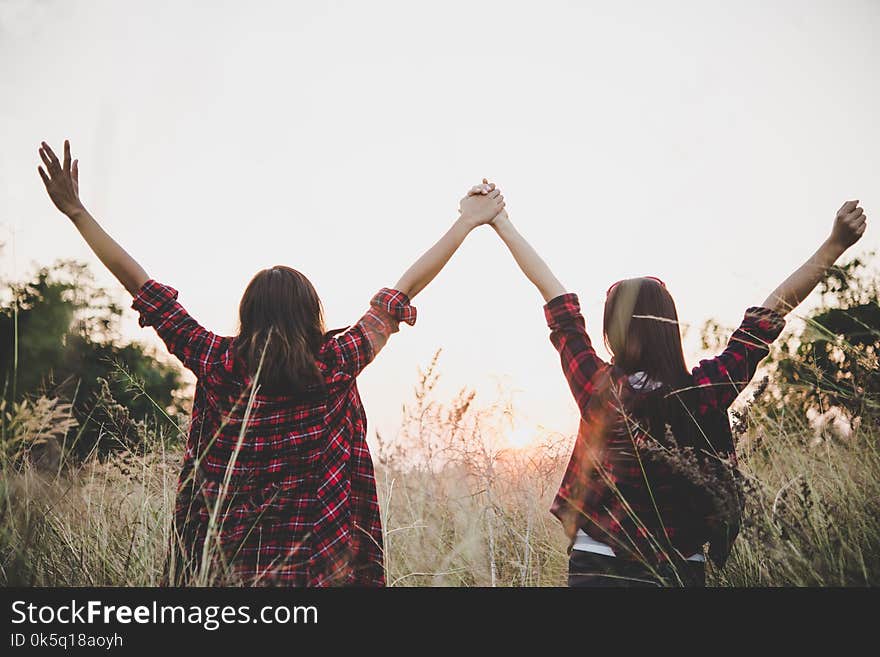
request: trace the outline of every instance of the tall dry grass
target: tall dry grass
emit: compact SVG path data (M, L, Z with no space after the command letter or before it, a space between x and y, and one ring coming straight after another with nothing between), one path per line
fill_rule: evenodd
M405 409L400 435L392 440L379 436L373 449L385 532L387 581L391 586L552 586L565 584L566 540L548 509L569 455L572 437L544 435L528 448L514 449L504 442L513 411L505 398L484 405L467 391L442 403L434 392L437 377L436 358L419 378L412 402ZM165 563L180 454L179 440L153 434L147 426L137 450L119 451L102 460L93 455L81 462L71 461L68 442L77 430L69 407L57 400L42 398L23 404L3 406L0 448L0 585L158 585ZM745 525L726 568L709 572L709 583L720 586L852 586L880 584L880 426L871 418L811 417L773 413L757 399L739 416L740 466L749 485Z
M750 426L740 442L741 470L747 478L747 503L743 529L728 563L722 571L713 573L712 582L722 586L877 586L880 582L880 421L876 415L849 418L835 408L817 417L768 413L759 403L751 407Z

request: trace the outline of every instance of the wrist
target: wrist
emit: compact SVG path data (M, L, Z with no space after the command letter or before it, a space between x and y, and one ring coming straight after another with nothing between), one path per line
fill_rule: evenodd
M456 219L455 225L463 230L468 233L476 228L479 224L479 222L469 215L462 214Z
M822 248L832 259L832 263L838 259L847 249L848 245L840 241L832 233L825 241L822 246Z
M83 205L79 205L79 206L70 210L65 212L65 214L74 224L78 223L89 216L89 214Z
M491 225L498 235L503 238L513 232L514 228L512 223L508 217L498 217L491 222Z

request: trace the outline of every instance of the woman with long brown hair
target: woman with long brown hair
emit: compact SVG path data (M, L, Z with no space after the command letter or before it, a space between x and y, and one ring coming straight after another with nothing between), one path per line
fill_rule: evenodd
M818 250L759 306L750 307L723 353L690 369L685 365L675 303L662 280L649 276L618 281L607 290L603 322L604 341L613 357L609 364L598 357L587 334L577 295L567 292L542 259L514 227L504 209L491 223L528 279L538 288L546 303L544 309L552 343L560 354L562 368L580 411L581 419L573 453L551 510L561 522L570 541L569 582L570 586L703 585L705 544L712 562L722 566L738 531L742 500L727 409L750 380L784 325L784 317L810 293L833 264L866 230L866 216L857 201L848 201L838 211L831 233ZM469 193L483 195L487 187L477 186Z
M240 330L235 337L219 336L205 329L177 302L177 291L150 278L141 266L105 232L79 201L78 162L71 159L69 143L65 141L62 162L44 141L38 152L47 170L38 168L51 200L71 221L101 261L134 297L133 308L140 313L140 325L154 327L171 352L198 378L177 496L166 581L176 584L315 585L348 584L378 586L384 585L383 540L372 464L366 441L366 421L355 378L372 361L401 322L415 324L416 310L409 302L439 273L472 229L494 218L505 205L500 193L486 187L483 194L462 198L457 220L436 243L409 268L393 288L383 288L372 298L368 312L348 330L325 332L319 298L310 281L300 272L282 265L259 271L246 289L239 306Z

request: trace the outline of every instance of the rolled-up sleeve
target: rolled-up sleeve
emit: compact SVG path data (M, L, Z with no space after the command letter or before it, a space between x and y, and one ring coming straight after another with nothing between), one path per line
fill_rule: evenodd
M353 376L357 376L376 356L386 343L390 335L398 331L400 322L413 326L416 322L417 312L405 293L389 288L382 288L371 300L369 309L359 321L347 331L335 337L340 350L342 369Z
M403 322L411 326L415 324L416 320L417 312L415 307L411 305L410 300L407 295L402 292L388 288L383 288L371 299L371 307L382 311L386 314L390 316L398 322Z
M132 308L139 313L139 324L143 327L152 326L171 353L177 357L183 365L201 377L209 370L211 365L221 354L227 339L208 331L195 320L189 314L177 300L178 292L173 288L150 279L141 287L132 304Z
M774 310L762 307L751 307L746 310L742 323L733 334L725 350L715 358L701 361L693 371L694 382L699 388L699 397L703 406L727 409L754 376L759 362L769 354L770 345L779 337L785 325L785 318Z
M593 392L593 380L597 371L606 365L595 352L585 328L585 321L580 309L578 297L573 293L567 293L554 298L544 306L545 319L551 331L550 340L559 353L563 372L582 415Z

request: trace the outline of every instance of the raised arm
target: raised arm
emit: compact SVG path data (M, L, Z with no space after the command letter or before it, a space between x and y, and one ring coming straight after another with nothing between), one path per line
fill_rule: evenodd
M446 264L470 232L477 226L490 222L505 205L500 192L486 188L485 194L467 195L460 203L460 215L451 228L404 273L393 289L384 288L373 297L370 308L364 316L348 330L334 337L340 360L339 369L351 376L356 376L366 367L385 345L391 334L397 332L401 321L413 325L416 320L416 309L410 305L410 300L429 284Z
M777 339L785 325L784 316L805 299L843 252L857 241L865 231L866 219L857 201L850 201L842 205L837 214L832 232L812 257L787 278L764 302L762 306L748 308L740 326L733 334L725 350L717 357L701 361L693 371L694 380L698 388L702 405L727 409L753 377L759 364L769 353L771 343Z
M502 210L496 218L492 221L492 225L513 256L518 265L527 278L536 286L546 302L565 294L566 290L547 265L531 245L517 230L513 225L508 216L506 210Z
M38 153L46 167L46 171L38 165L38 171L55 206L70 219L92 250L101 261L134 297L149 278L148 274L124 249L105 232L91 214L86 210L79 197L78 176L78 160L71 161L69 141L65 140L63 162L59 162L58 158L46 142L42 142Z
M586 411L587 405L593 393L595 375L605 364L596 354L586 330L584 317L582 316L577 295L567 291L527 240L515 229L505 209L490 223L510 251L521 270L540 292L546 303L544 307L545 317L551 331L550 340L559 353L561 366L572 393L583 415ZM484 178L484 185L471 190L470 194L483 194L489 184Z
M446 264L470 232L479 225L489 223L504 207L504 200L499 191L493 189L486 194L468 195L461 200L459 209L460 215L451 228L406 271L395 286L396 290L402 292L412 299L431 282Z
M788 313L801 303L824 277L827 271L846 250L861 238L866 228L866 216L862 208L858 206L858 199L843 204L837 214L831 234L811 257L776 288L764 302L763 307L771 309L783 315Z

